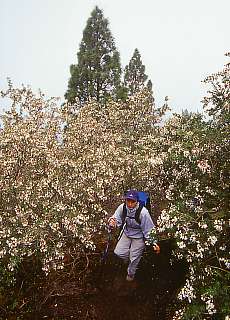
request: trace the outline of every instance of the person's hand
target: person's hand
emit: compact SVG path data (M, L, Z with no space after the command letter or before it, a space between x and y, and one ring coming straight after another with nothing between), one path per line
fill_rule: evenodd
M159 245L155 244L154 243L153 248L154 252L157 254L161 253L160 252L160 248Z
M108 221L108 226L113 229L116 228L117 223L116 222L115 218L111 217Z

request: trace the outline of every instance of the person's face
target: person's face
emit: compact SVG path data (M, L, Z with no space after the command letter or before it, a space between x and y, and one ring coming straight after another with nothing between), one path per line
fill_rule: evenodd
M126 199L126 204L129 209L132 209L136 207L137 203L137 201L132 199Z

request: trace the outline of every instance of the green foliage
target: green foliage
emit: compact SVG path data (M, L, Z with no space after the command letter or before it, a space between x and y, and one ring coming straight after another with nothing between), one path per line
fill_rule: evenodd
M124 81L121 85L121 73L122 73L119 54L115 46L114 40L109 29L109 25L108 20L104 18L102 11L96 6L87 22L86 26L83 32L83 36L77 56L78 59L77 64L70 65L70 78L68 84L68 89L65 96L68 102L72 104L76 103L76 99L80 101L81 106L93 99L103 104L109 99L125 101L129 97L146 88L151 94L149 102L153 104L152 82L145 73L145 67L142 62L138 49L135 49L134 53L129 63L124 70Z
M124 86L126 93L127 96L131 96L136 93L146 88L152 93L152 84L150 80L146 83L148 77L145 73L145 67L142 62L140 53L139 52L136 48L131 59L128 65L125 67L124 72Z
M92 98L99 102L104 103L110 98L116 98L120 84L120 78L121 70L119 53L116 49L115 44L108 25L108 20L104 18L103 13L98 7L96 7L92 12L90 17L83 32L83 36L77 56L78 60L77 64L70 66L70 70L71 76L69 80L68 87L65 97L69 103L76 103L76 98L80 100L81 105L87 102Z
M14 284L16 280L13 273L7 268L6 261L1 261L0 266L0 294L4 294L7 288L11 288Z
M186 320L192 319L197 320L204 320L203 316L206 310L205 311L205 306L198 303L193 303L187 307L186 312L184 315L183 319Z

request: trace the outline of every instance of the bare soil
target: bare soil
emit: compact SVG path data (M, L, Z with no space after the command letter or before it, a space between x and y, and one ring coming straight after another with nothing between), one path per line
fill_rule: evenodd
M82 271L77 273L72 270L68 275L59 279L55 278L46 285L41 286L41 290L34 301L33 309L29 314L22 319L46 319L65 320L69 319L90 320L168 320L173 318L175 299L179 289L185 281L187 265L182 261L171 263L171 251L170 244L166 241L161 243L161 252L158 256L151 251L146 251L141 261L134 282L126 282L126 266L121 263L113 254L112 246L105 261L101 261L101 253L95 254L93 258L89 255L85 257L85 262L80 265L74 266ZM98 263L94 263L97 259Z

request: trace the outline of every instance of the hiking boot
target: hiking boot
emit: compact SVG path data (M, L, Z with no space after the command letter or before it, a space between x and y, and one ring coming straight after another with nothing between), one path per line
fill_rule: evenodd
M126 279L126 281L130 281L129 282L134 280L134 275L131 275L127 274Z

